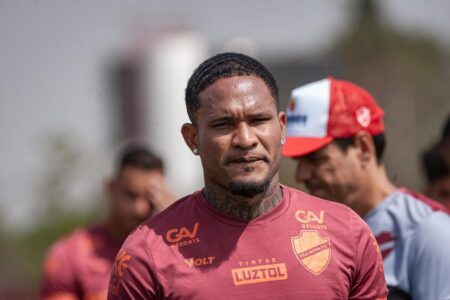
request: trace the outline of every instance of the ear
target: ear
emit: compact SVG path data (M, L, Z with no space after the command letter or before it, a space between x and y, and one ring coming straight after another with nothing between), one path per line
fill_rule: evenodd
M278 114L278 118L281 129L281 136L284 137L286 136L286 125L287 121L286 114L284 111L280 111Z
M198 149L197 136L197 129L193 124L189 123L186 123L182 125L181 132L186 144L190 149L190 150L194 152L194 149Z
M376 161L376 152L375 147L372 136L367 132L365 131L360 131L355 135L354 139L356 148L358 152L358 157L363 164L366 164L371 161Z

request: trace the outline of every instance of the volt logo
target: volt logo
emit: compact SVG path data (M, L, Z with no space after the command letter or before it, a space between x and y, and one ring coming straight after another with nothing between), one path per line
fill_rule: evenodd
M309 210L307 211L301 210L297 210L295 213L295 217L298 222L306 224L308 223L315 222L318 224L323 224L324 222L324 211L320 209L319 216L318 216L313 212Z
M209 256L210 257L197 258L193 258L185 259L184 261L190 268L194 267L198 267L212 264L215 257Z
M194 239L196 236L198 230L199 224L197 221L191 231L185 227L177 228L170 229L166 234L166 240L172 243L176 243L180 241L185 238Z

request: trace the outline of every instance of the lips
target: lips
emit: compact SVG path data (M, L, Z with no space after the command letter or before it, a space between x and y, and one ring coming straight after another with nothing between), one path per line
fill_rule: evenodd
M259 155L245 155L241 156L235 156L228 159L227 159L226 163L227 165L232 164L247 164L259 161L262 161L267 162L267 158L265 156Z

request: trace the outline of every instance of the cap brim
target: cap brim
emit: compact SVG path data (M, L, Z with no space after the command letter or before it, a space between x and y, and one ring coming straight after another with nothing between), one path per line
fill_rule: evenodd
M286 157L297 157L306 155L319 149L323 147L333 141L333 137L316 138L294 137L288 137L285 144L282 150L282 155Z

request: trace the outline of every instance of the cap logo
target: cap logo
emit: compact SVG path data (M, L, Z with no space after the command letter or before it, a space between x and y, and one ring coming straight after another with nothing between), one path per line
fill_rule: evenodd
M292 98L291 98L289 103L289 107L290 111L294 111L296 104L294 99Z
M363 106L364 107L360 107L357 111L356 109L356 117L357 121L361 126L365 128L368 127L371 121L371 116L370 111L367 107Z

